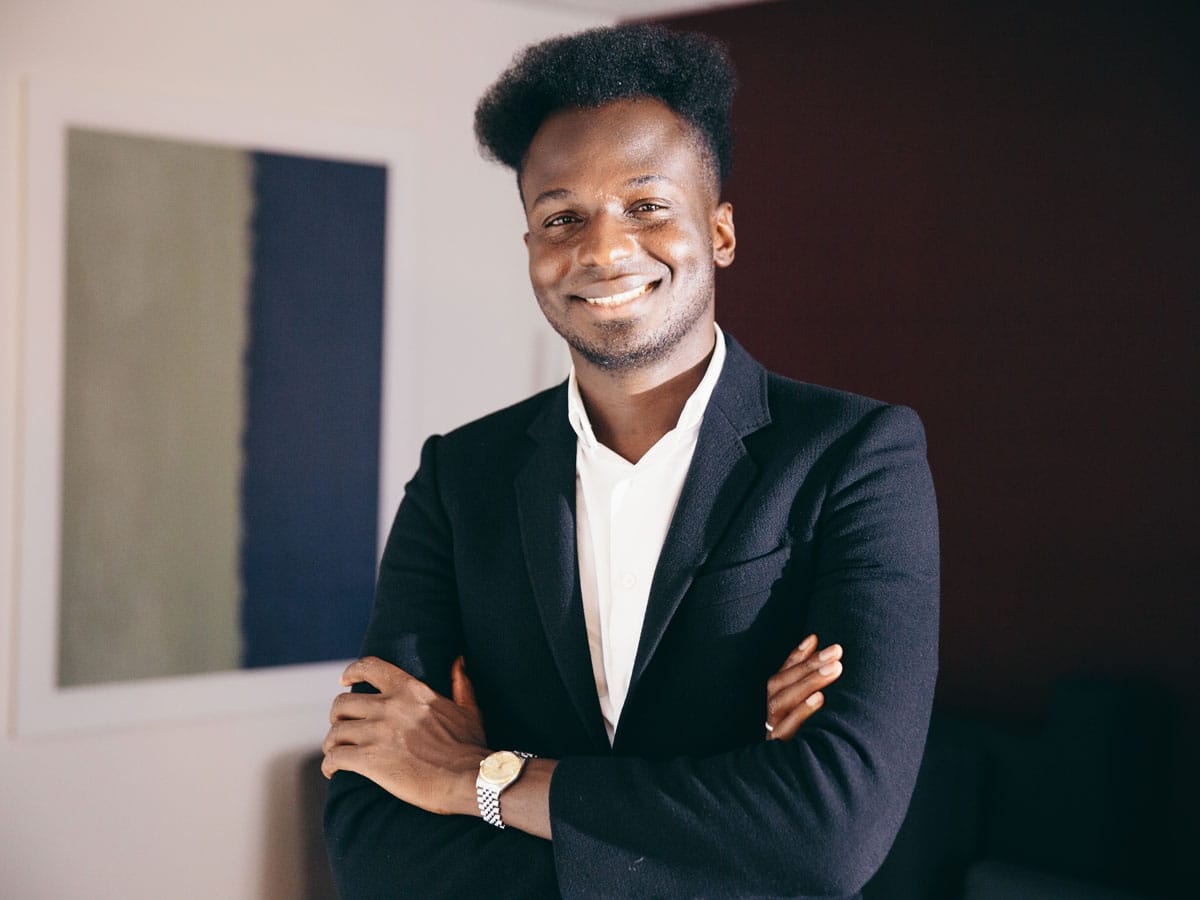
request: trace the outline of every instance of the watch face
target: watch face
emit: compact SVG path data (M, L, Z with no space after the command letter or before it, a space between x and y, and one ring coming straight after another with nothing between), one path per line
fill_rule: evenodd
M506 783L515 777L520 771L524 761L515 754L509 751L499 751L488 756L480 763L480 774L485 780L498 785Z

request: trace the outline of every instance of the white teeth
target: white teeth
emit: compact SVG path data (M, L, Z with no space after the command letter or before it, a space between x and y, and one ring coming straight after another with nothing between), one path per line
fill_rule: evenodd
M594 298L583 298L588 304L606 307L610 307L620 305L633 300L649 292L653 288L653 283L648 283L639 287L620 293L604 297Z

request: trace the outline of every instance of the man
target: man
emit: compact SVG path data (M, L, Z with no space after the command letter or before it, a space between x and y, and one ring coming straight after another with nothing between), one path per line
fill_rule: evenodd
M493 87L477 108L476 131L486 151L515 170L526 215L530 280L540 308L570 348L574 368L567 383L427 443L388 540L363 659L349 667L332 710L324 769L332 778L326 826L334 875L345 897L851 897L884 858L905 811L922 751L936 671L937 583L936 515L920 424L911 411L768 374L714 324L714 268L732 263L735 243L732 207L719 196L729 166L732 71L720 48L703 38L634 26L593 31L531 47ZM835 643L817 655L815 633Z

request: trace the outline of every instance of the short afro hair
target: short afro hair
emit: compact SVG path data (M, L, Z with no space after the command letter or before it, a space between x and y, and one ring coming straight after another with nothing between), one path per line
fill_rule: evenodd
M528 148L541 124L552 114L565 109L592 108L625 98L648 97L660 100L695 128L712 160L718 185L725 183L732 169L731 109L737 78L725 48L715 39L695 33L670 31L658 25L636 24L593 29L544 41L526 48L480 99L475 112L475 133L483 154L515 170L519 180Z

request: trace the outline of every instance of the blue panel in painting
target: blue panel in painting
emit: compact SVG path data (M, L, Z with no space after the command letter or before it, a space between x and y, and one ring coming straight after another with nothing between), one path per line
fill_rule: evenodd
M258 667L355 657L367 624L373 591L377 531L386 190L386 168L260 153L254 155L255 216L249 343L246 359L247 391L242 552L244 666Z

